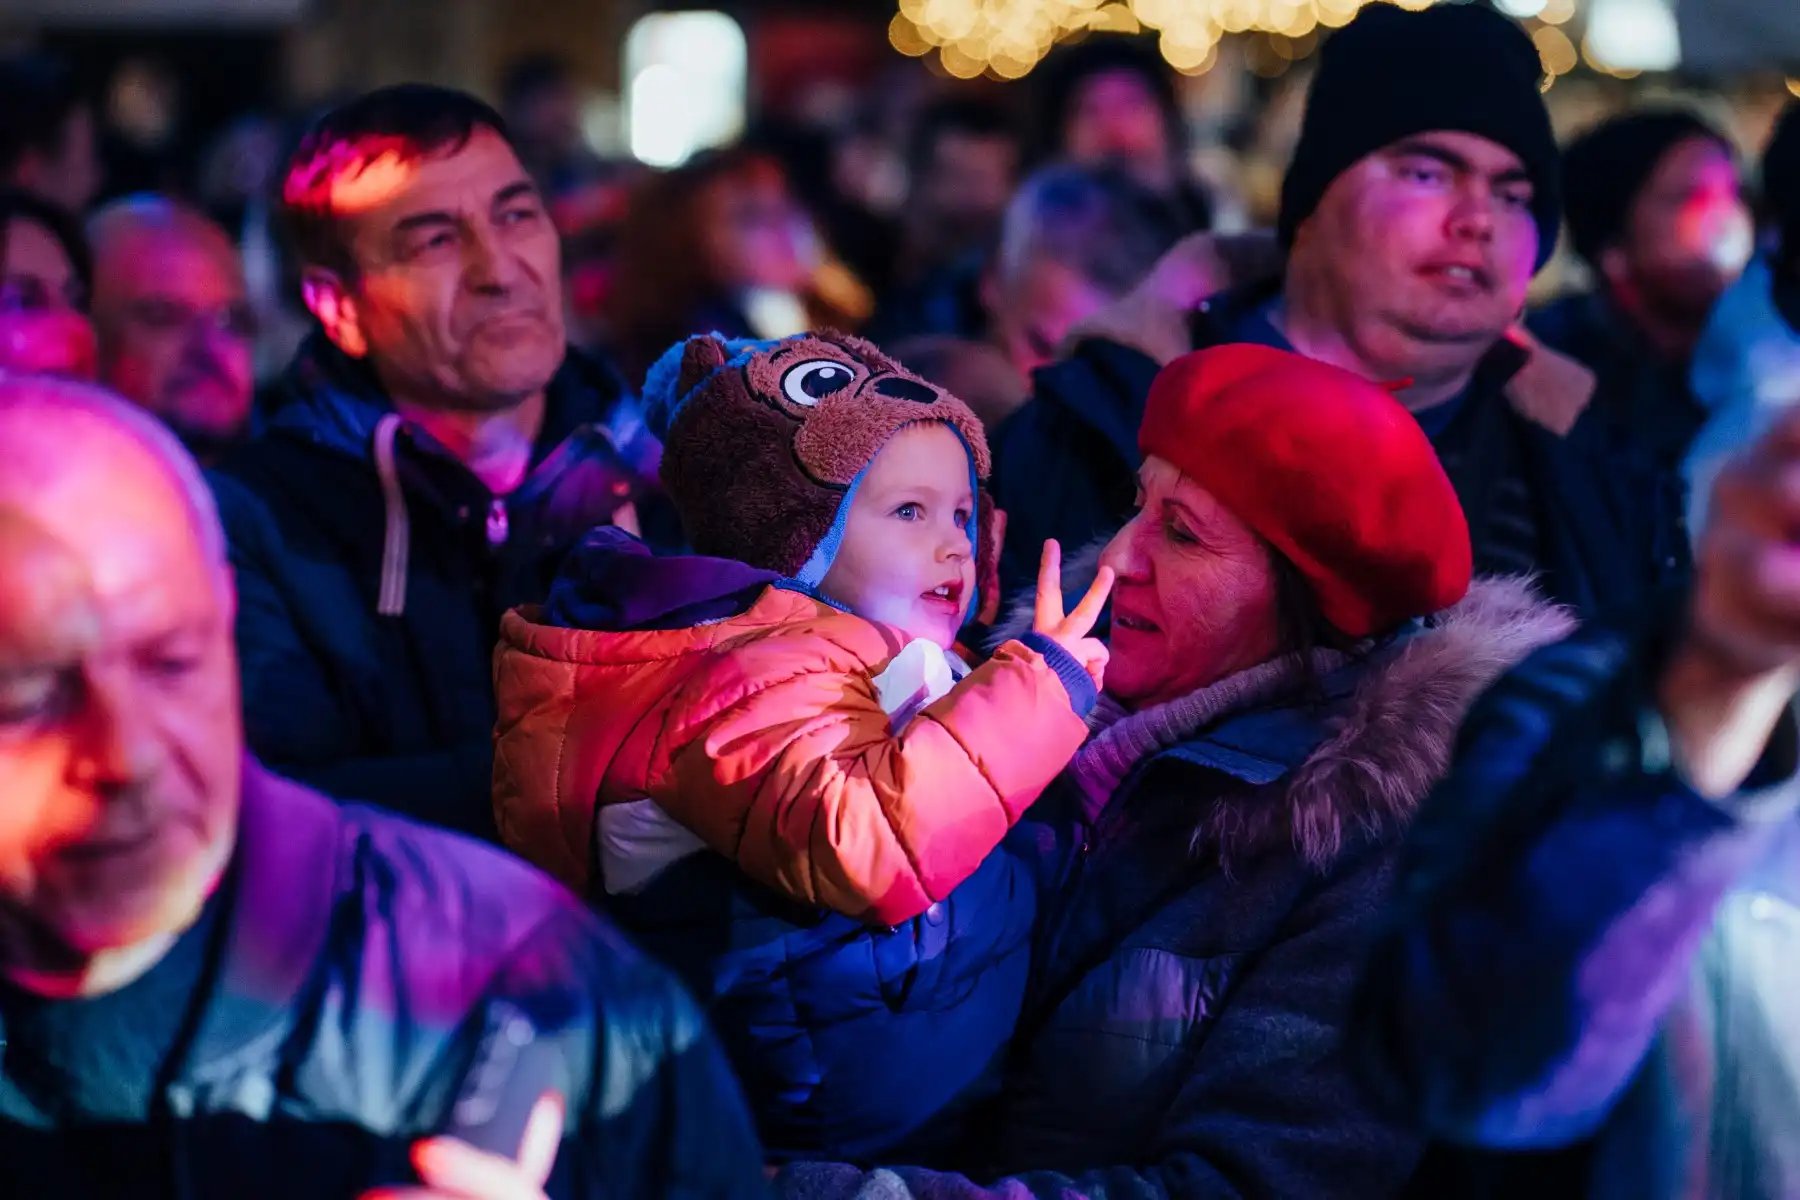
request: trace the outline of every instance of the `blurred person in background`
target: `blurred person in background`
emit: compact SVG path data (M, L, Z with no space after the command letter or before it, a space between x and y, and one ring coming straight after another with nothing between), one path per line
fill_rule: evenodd
M566 343L558 240L539 193L511 148L501 116L471 95L424 85L406 85L372 92L325 115L302 141L283 175L283 215L302 264L304 298L318 324L282 381L287 396L255 438L222 461L214 475L238 584L237 634L249 744L274 768L346 800L365 800L465 832L494 836L490 789L494 708L490 663L502 612L542 599L566 550L592 527L619 522L636 529L636 502L650 485L626 460L638 422L612 370Z
M288 365L312 324L300 300L298 270L276 227L274 211L280 172L291 148L302 132L298 124L262 114L249 114L229 124L202 155L196 187L196 199L203 210L232 236L242 262L246 291L256 315L258 335L254 353L255 373L259 386L269 384Z
M1192 177L1187 159L1188 137L1176 89L1176 74L1149 40L1117 35L1096 37L1058 52L1045 69L1043 113L1046 124L1046 156L1088 166L1116 166L1165 200L1184 235L1213 227L1211 199Z
M1621 1200L1792 1200L1800 1189L1800 789L1800 731L1793 706L1800 665L1800 595L1793 532L1800 519L1800 421L1791 407L1770 413L1770 427L1729 448L1706 517L1691 523L1697 542L1692 586L1664 602L1589 625L1528 659L1482 697L1461 737L1452 773L1426 806L1403 851L1389 910L1364 978L1358 1049L1373 1093L1461 1151L1445 1157L1417 1196Z
M501 90L501 112L519 149L520 159L545 196L554 198L587 182L603 171L602 163L587 144L582 130L582 93L567 61L549 54L528 56L514 64L506 73Z
M17 188L34 193L79 215L98 193L102 180L93 109L63 65L43 56L21 56L0 60L0 186Z
M1783 113L1763 154L1760 173L1770 232L1767 246L1718 302L1694 355L1691 379L1692 390L1709 416L1692 445L1682 471L1687 485L1689 528L1702 529L1710 502L1711 481L1729 457L1762 435L1781 414L1800 401L1800 101Z
M224 532L197 465L160 422L100 389L42 377L0 376L0 813L0 1150L8 1197L156 1200L204 1196L343 1197L423 1179L462 1200L505 1200L542 1191L561 1198L761 1195L762 1157L726 1062L689 997L560 886L499 851L282 781L246 752L232 637L233 588ZM469 1171L470 1144L511 1155L545 1090L563 1097L528 1189L508 1191Z
M616 273L609 286L605 318L620 366L633 384L641 383L650 365L672 346L693 334L716 332L729 337L775 338L824 325L845 325L844 314L814 291L814 278L821 257L809 218L796 202L777 161L755 150L733 148L702 153L682 166L647 178L632 196L621 239Z
M1613 118L1576 139L1564 152L1564 206L1575 249L1595 275L1594 290L1561 299L1529 317L1528 326L1546 344L1588 365L1597 375L1596 405L1649 450L1674 487L1679 465L1705 414L1687 385L1691 356L1716 301L1742 270L1754 247L1754 225L1742 194L1735 154L1726 136L1693 113L1680 110L1644 110Z
M1214 236L1196 234L1171 252L1139 289L1086 324L1068 358L1035 376L1034 398L1003 427L995 449L996 504L1008 512L1011 552L1002 576L1015 591L1036 572L1025 549L1049 537L1080 546L1103 536L1131 511L1140 452L1132 435L1157 368L1193 347L1246 341L1297 351L1391 385L1437 449L1469 518L1478 572L1538 575L1550 596L1585 613L1632 608L1682 573L1688 557L1675 496L1664 493L1646 456L1623 453L1592 405L1592 372L1515 331L1531 279L1551 256L1561 223L1560 157L1539 86L1542 60L1519 25L1490 8L1455 3L1415 11L1373 3L1326 42L1311 86L1301 136L1284 180L1278 239L1288 252L1279 272L1240 276Z
M89 251L80 226L63 208L27 192L0 189L0 368L92 379L96 370L95 334L86 314L92 274Z
M257 332L256 315L248 299L239 254L224 230L200 212L163 196L139 195L107 204L90 219L88 231L94 257L93 321L99 341L101 381L163 420L203 464L212 464L247 436L251 419L254 383L252 355Z
M882 344L917 335L942 334L970 338L979 336L983 323L980 274L996 242L1005 211L1023 174L1024 146L1010 114L999 105L979 99L950 98L924 109L911 135L907 157L908 184L894 247L895 267L890 288L879 298L868 336Z
M184 127L189 118L186 89L196 83L159 55L130 56L119 63L104 87L99 146L106 169L106 188L100 193L103 199L148 192L185 193L189 182Z
M998 252L983 279L982 298L993 339L1023 377L1055 360L1070 329L1140 283L1183 232L1162 199L1116 166L1073 166L1050 167L1028 179L1007 211Z
M1028 178L1006 212L998 249L982 278L981 291L987 334L981 342L945 337L915 339L892 346L897 357L966 401L992 431L1028 397L1032 372L1054 361L1071 329L1136 287L1177 239L1176 221L1162 200L1117 167L1058 165L1045 168Z

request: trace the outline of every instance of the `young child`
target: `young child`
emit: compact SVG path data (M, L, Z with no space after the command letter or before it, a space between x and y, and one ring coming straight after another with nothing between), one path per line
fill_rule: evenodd
M1036 898L1027 862L995 848L1084 739L1106 654L1087 634L1107 596L1105 579L1065 616L1049 549L1037 628L971 671L950 648L996 565L990 511L979 491L989 461L980 425L962 404L857 339L809 334L773 344L690 338L652 371L645 395L665 443L661 474L698 556L659 559L617 531L596 530L563 571L544 610L508 614L498 658L497 818L510 845L598 901L705 997L752 1101L772 1160L916 1158L943 1147L970 1105L991 1089L1022 998Z

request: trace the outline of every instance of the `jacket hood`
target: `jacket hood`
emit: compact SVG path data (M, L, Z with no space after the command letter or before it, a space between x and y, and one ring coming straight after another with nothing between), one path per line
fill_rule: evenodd
M594 529L568 557L551 588L543 613L543 623L560 628L612 632L673 630L705 624L744 613L778 576L732 560L699 556L657 556L640 540L613 526Z
M601 363L570 348L547 388L543 421L532 452L530 474L488 517L490 545L507 541L519 510L551 520L560 533L541 523L533 536L550 535L546 545L565 544L577 531L629 515L636 522L635 502L647 491L646 465L653 475L658 448L645 430L636 405L623 395L617 377ZM403 615L407 607L413 520L400 466L402 441L416 455L455 462L453 455L425 431L407 426L366 361L348 357L316 329L304 342L283 377L276 407L263 430L266 437L293 439L372 464L381 488L385 516L377 613L390 617Z
M1463 601L1430 619L1419 631L1373 653L1348 701L1325 721L1325 737L1281 786L1281 794L1222 804L1201 825L1202 840L1217 845L1253 848L1288 843L1314 868L1326 868L1353 837L1382 838L1404 829L1428 794L1447 772L1458 731L1472 704L1491 684L1537 648L1568 636L1577 625L1571 612L1541 600L1529 578L1509 577L1477 580Z
M1571 612L1542 600L1528 577L1478 578L1463 600L1326 677L1326 703L1306 708L1296 702L1303 677L1296 669L1284 682L1248 689L1237 676L1212 686L1236 691L1239 702L1218 707L1210 724L1155 757L1224 773L1245 786L1226 790L1205 809L1191 829L1195 850L1230 863L1287 847L1312 867L1324 870L1353 840L1387 837L1403 829L1448 768L1456 734L1471 705L1491 684L1537 648L1566 637L1577 625ZM1065 569L1065 594L1080 594L1091 579L1099 548L1091 547Z
M391 400L367 361L351 358L333 345L320 329L308 335L279 381L277 403L264 428L268 434L298 437L360 458L369 456L379 422L394 411ZM612 423L626 393L620 379L602 361L570 347L548 386L545 420L535 462L581 426ZM625 419L635 432L641 425L635 405L626 405ZM627 430L606 429L622 445L644 439L615 436Z

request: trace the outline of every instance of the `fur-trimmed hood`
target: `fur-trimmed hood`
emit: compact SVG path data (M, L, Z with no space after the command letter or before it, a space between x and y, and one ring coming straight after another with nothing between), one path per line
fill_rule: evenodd
M1272 784L1230 790L1209 807L1195 827L1195 849L1230 861L1252 857L1286 841L1312 867L1323 869L1355 838L1385 836L1404 828L1431 789L1446 773L1458 730L1473 703L1493 682L1537 648L1568 636L1577 625L1573 614L1542 599L1531 580L1522 576L1476 579L1464 599L1393 642L1377 647L1358 665L1347 695L1326 707L1324 738ZM1065 595L1082 595L1096 568L1102 540L1065 562ZM1002 638L1030 629L1030 600L1015 606L996 633ZM1248 714L1245 708L1217 713L1207 728L1219 729ZM1207 729L1191 731L1191 742L1204 741Z
M1272 848L1278 840L1287 841L1312 868L1325 869L1352 839L1386 837L1406 827L1431 790L1446 775L1458 732L1471 706L1490 685L1537 648L1568 636L1576 626L1574 615L1541 599L1529 578L1507 577L1476 580L1463 601L1431 618L1422 629L1371 653L1349 698L1326 722L1327 736L1285 779L1272 786L1279 798L1262 789L1221 799L1202 822L1195 841L1233 857Z

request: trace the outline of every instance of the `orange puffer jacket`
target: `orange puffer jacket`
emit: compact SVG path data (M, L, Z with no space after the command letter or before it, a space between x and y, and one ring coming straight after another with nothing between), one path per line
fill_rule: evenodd
M498 704L495 798L498 825L508 846L586 894L597 807L649 798L753 879L796 900L874 923L895 924L917 916L968 877L1072 756L1088 732L1075 705L1091 706L1091 688L1072 657L1036 636L1006 643L987 662L894 734L872 680L906 644L905 636L788 589L770 587L739 617L674 631L604 632L546 626L530 608L506 615L495 666Z

